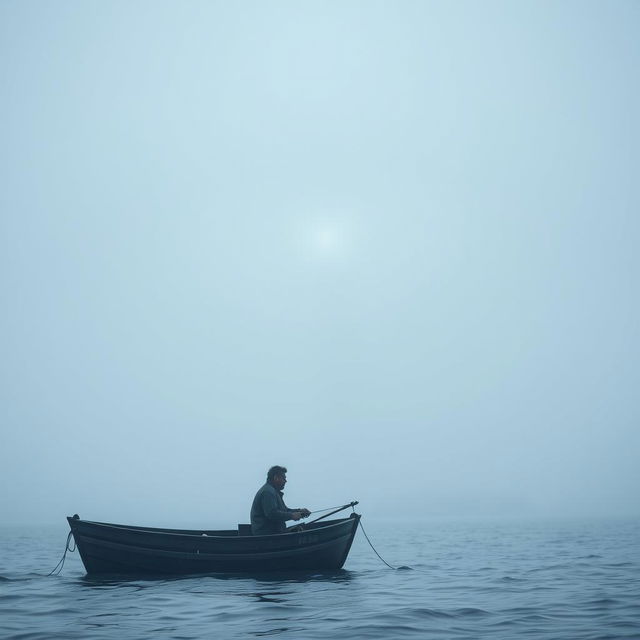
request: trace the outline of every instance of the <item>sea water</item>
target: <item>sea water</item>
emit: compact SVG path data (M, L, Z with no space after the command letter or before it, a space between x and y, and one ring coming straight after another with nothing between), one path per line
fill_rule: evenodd
M362 522L373 545L394 570L381 563L359 530L344 570L328 574L274 575L247 577L206 576L177 579L100 579L87 577L77 553L69 554L60 576L46 576L62 556L66 535L64 519L59 527L19 529L7 527L0 529L0 637L17 639L88 638L111 640L155 638L179 639L260 637L317 639L392 638L502 638L559 639L640 638L640 520L476 521L370 522L364 517Z

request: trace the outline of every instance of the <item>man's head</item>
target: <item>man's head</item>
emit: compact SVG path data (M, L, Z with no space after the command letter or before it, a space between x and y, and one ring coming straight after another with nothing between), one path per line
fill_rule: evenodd
M287 469L281 466L275 465L269 469L267 476L267 481L274 486L277 490L282 490L287 482L286 477Z

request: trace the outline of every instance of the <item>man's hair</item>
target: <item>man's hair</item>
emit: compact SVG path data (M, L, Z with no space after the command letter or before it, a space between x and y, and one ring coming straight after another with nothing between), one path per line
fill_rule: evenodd
M271 467L268 471L267 476L267 481L272 481L276 475L283 475L287 473L287 468L280 466L276 465Z

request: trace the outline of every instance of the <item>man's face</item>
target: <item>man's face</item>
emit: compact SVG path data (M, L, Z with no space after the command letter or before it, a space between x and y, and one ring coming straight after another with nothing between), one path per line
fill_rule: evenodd
M278 489L279 490L283 490L287 481L286 476L286 474L278 474L274 476L273 483L274 487Z

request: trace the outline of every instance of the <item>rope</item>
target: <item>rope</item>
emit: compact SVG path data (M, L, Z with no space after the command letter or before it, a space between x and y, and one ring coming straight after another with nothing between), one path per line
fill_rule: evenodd
M362 524L362 520L360 518L359 524L367 541L380 560L388 567L395 570L398 568L392 566L383 559L374 547L366 533Z
M72 552L72 553L76 550L75 537L73 548L70 548L69 545L71 539L74 533L69 532L65 545L65 549L63 555L61 559L56 566L47 576L55 575L59 575L63 569L66 557L67 551Z

